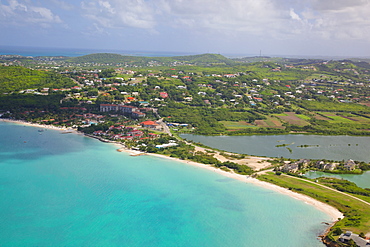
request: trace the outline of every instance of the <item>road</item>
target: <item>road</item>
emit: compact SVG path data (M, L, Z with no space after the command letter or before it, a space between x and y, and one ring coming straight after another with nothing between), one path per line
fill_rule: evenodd
M351 195L347 193L339 191L333 188L320 184L319 183L304 179L292 176L285 174L280 174L288 177L304 181L317 185L322 187L336 192L344 195L359 201L369 206L370 206L370 203L359 198Z
M172 133L171 133L169 128L166 123L163 122L163 118L160 119L157 121L159 125L160 124L164 132L170 136L172 136Z

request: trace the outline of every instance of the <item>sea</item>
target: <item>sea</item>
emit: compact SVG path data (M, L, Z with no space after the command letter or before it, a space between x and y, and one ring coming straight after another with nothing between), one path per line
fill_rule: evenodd
M117 151L117 145L105 143L77 134L7 122L0 122L0 246L199 246L204 247L245 246L306 247L324 246L317 237L327 226L322 222L330 222L330 217L312 206L283 194L251 184L225 177L212 171L173 160L151 156L131 156L127 153Z
M95 53L112 53L131 56L159 57L183 56L190 55L195 55L200 53L184 52L158 51L139 51L131 50L109 49L105 49L67 48L40 47L31 47L23 46L25 47L15 46L0 46L0 55L16 55L36 57L41 56L56 56L75 57L82 56Z
M36 57L41 56L58 56L73 57L82 56L95 53L111 53L130 56L158 57L167 57L180 56L197 55L207 53L219 53L206 51L200 52L189 52L167 51L145 51L135 50L113 49L103 49L95 48L97 49L77 48L66 48L44 47L9 46L0 45L0 55L16 55ZM257 56L257 54L239 53L225 53L224 56L230 58L236 58Z

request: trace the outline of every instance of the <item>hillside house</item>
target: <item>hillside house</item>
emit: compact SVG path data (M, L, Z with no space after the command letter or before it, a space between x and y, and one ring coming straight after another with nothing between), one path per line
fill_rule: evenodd
M351 171L355 170L357 165L356 164L352 159L349 160L344 163L344 169L350 171Z
M166 92L160 92L160 97L164 99L167 98L168 98L168 93Z
M154 121L149 120L147 121L141 122L142 127L146 128L155 129L153 130L158 130L162 129L161 125L157 123Z
M285 164L282 168L281 170L284 172L289 172L294 173L298 171L299 167L297 163L288 163L290 164Z
M142 118L146 116L146 114L139 111L133 111L132 113L132 117L135 118Z
M112 104L100 104L100 112L118 111L118 105Z

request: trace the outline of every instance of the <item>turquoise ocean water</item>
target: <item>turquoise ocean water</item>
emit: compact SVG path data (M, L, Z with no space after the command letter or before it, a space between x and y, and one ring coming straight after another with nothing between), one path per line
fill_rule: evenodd
M38 132L38 128L8 123L0 122L0 246L213 246L324 246L316 237L326 228L322 222L330 221L330 217L307 204L279 193L224 177L211 171L161 158L146 156L133 157L116 151L116 146L78 135L66 134L53 130Z

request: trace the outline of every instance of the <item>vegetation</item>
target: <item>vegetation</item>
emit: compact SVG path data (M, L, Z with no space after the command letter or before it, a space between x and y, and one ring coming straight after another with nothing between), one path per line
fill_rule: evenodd
M347 192L353 194L360 195L368 197L370 202L370 189L365 189L358 187L355 183L345 180L333 178L321 177L323 178L319 178L318 180L320 183L336 189L343 192Z
M17 92L21 90L31 89L54 88L67 88L72 87L76 85L71 79L66 77L59 74L54 73L45 71L40 71L29 69L23 67L17 66L0 66L0 93Z
M70 58L66 61L73 63L92 63L96 64L100 63L109 64L125 64L129 63L132 65L144 65L154 61L157 63L162 63L167 64L172 63L178 61L185 63L190 63L199 65L216 64L223 64L232 65L236 62L221 55L213 54L207 54L186 56L164 57L152 57L130 56L125 56L117 54L109 53L97 53L74 58Z

